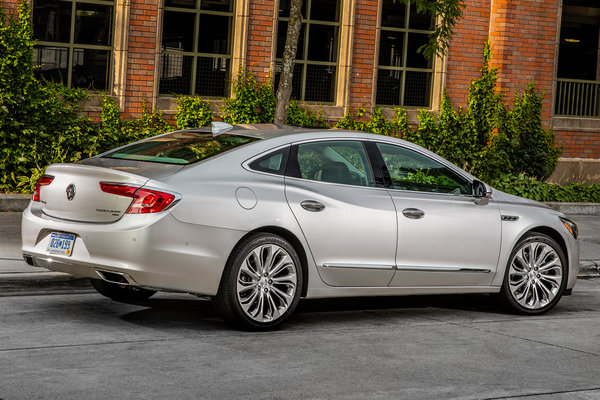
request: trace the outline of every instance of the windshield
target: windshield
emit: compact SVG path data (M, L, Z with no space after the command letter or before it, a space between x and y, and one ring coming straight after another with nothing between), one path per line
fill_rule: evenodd
M156 137L118 149L105 155L106 158L111 158L185 165L194 163L225 152L258 139L241 136L223 134L216 137L210 132L200 132L178 131Z

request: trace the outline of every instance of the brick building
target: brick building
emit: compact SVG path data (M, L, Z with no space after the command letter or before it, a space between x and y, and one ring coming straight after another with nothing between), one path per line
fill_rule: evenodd
M408 110L437 110L445 88L455 105L465 105L469 82L478 77L484 43L489 39L493 50L492 64L499 67L499 88L509 101L531 81L544 93L543 124L555 130L557 142L566 144L562 157L586 159L590 165L600 160L600 84L599 45L600 3L595 0L467 0L463 18L457 26L447 56L428 61L415 50L426 41L434 20L392 0L304 0L303 25L294 80L294 98L322 107L329 119L340 118L349 108L378 105L389 111L400 105ZM33 4L33 23L36 40L35 61L46 78L61 80L67 85L107 91L114 96L125 115L137 116L144 101L167 113L174 111L176 95L194 94L215 99L230 96L230 81L240 68L248 68L263 78L277 80L290 0L31 0ZM16 0L0 0L4 6L13 6Z

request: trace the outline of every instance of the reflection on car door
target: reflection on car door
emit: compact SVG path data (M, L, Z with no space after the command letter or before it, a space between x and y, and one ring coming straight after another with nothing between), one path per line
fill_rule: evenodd
M393 199L398 216L398 242L396 264L397 270L390 285L399 287L446 286L474 286L490 284L497 266L501 241L501 221L499 207L492 200L487 204L476 204L471 193L471 183L448 167L414 150L391 144L377 143L390 179L389 192Z
M387 286L394 274L397 233L396 212L391 198L385 188L376 188L367 154L361 141L351 140L307 142L292 146L286 174L286 195L288 203L304 234L313 256L322 280L331 286L349 286L382 287Z

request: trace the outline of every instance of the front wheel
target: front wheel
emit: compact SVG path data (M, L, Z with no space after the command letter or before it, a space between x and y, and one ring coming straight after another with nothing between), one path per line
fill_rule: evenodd
M293 246L281 237L265 233L261 233L243 240L233 251L225 268L217 296L213 299L216 310L228 322L236 326L253 330L262 330L271 329L282 323L295 309L299 301L303 281L301 265L297 254Z
M519 313L532 315L541 314L550 310L558 303L565 290L568 272L567 262L562 249L553 239L546 235L538 233L531 233L524 236L517 244L511 254L507 267L504 280L500 294L501 301L512 311Z

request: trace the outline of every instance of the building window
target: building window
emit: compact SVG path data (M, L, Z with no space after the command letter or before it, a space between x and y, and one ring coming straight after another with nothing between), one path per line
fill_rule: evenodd
M585 117L600 117L600 55L599 51L600 35L600 6L596 0L564 0L561 24L555 104L555 114L564 116Z
M433 74L432 61L427 59L417 51L421 46L427 44L434 27L434 18L430 15L418 14L415 5L407 5L393 0L383 0L379 46L376 101L377 105L400 106L415 106L426 107L430 105L432 80Z
M227 97L229 90L231 59L232 25L234 0L165 0L160 78L160 94L166 95L171 94L194 95L213 97Z
M89 1L81 0L35 0L33 6L33 25L34 37L37 41L34 50L34 63L37 67L36 72L39 78L55 82L60 82L70 87L100 90L110 90L111 62L113 39L114 1L98 0Z
M334 101L338 52L338 43L340 12L340 0L305 0L303 6L303 21L299 39L292 86L292 99L304 101L330 103ZM281 0L279 7L279 18L277 44L275 85L278 86L281 69L281 62L285 45L287 32L287 25L289 18L289 0Z

